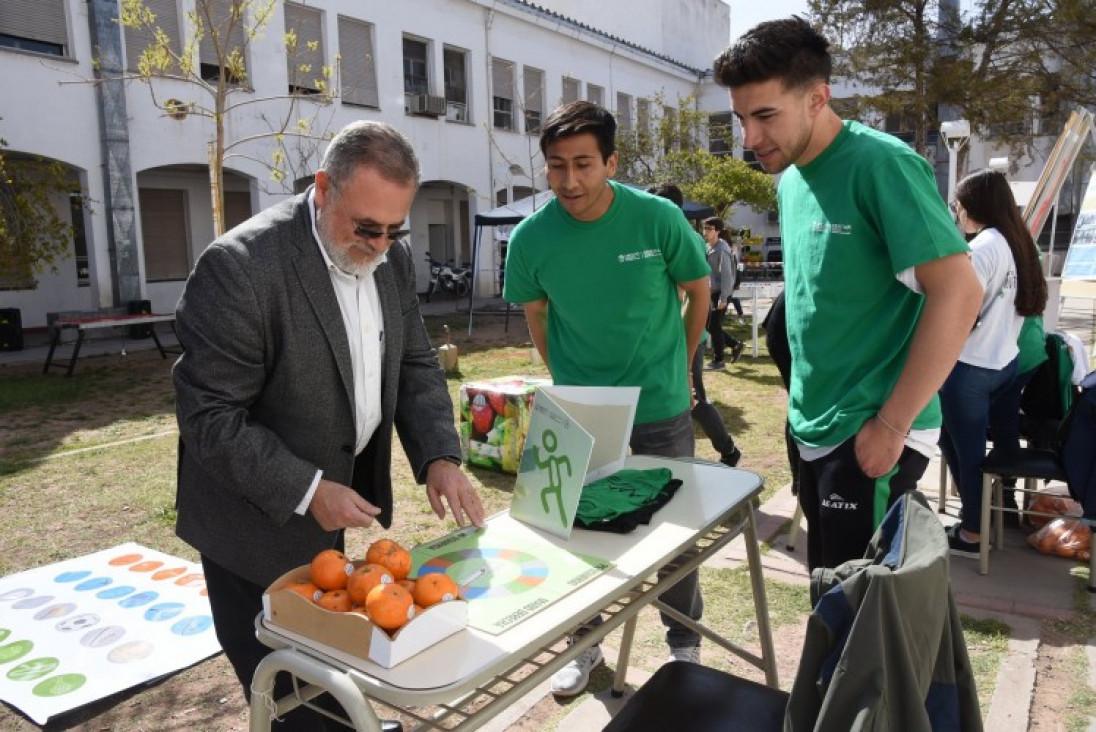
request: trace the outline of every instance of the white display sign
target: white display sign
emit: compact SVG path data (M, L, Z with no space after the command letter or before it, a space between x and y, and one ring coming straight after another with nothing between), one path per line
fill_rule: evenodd
M38 724L45 724L49 718L197 663L221 650L214 631L201 565L129 542L107 550L0 578L0 699L18 708Z

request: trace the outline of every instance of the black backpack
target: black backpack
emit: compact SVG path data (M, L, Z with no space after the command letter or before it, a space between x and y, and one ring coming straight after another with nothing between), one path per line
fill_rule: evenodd
M1059 442L1059 427L1070 411L1078 390L1071 382L1073 366L1072 356L1063 338L1055 333L1047 333L1045 343L1048 359L1041 364L1030 382L1025 388L1021 400L1021 432L1031 446L1043 449L1053 449Z

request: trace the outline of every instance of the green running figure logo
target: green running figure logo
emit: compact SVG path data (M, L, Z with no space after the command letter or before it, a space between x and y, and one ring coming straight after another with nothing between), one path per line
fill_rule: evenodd
M541 441L547 454L545 459L541 461L539 447L534 445L534 461L538 469L547 469L549 476L549 485L541 491L542 508L546 514L550 515L551 511L548 500L551 493L555 496L558 506L562 525L566 528L568 523L562 496L562 483L561 466L566 467L568 477L572 475L571 462L568 456L557 457L552 455L558 447L557 437L552 429L546 429L542 432Z

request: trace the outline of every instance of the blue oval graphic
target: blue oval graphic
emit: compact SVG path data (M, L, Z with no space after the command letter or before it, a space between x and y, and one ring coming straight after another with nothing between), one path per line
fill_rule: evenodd
M176 617L185 609L185 605L181 603L163 603L150 607L144 614L144 618L149 621L156 622L169 620Z
M154 601L158 597L158 593L153 591L144 591L126 598L120 601L119 605L124 608L132 608L142 606Z
M176 622L171 628L171 632L177 635L186 636L196 635L206 631L212 627L212 620L210 616L201 615L186 617Z
M96 597L106 600L112 600L121 598L135 591L137 588L130 586L120 585L97 592Z
M86 580L75 586L75 590L80 591L85 591L96 590L106 586L112 584L113 580L108 577L96 577L91 579Z
M75 582L85 578L91 574L91 570L82 570L80 571L69 571L61 573L54 578L54 581L60 583L66 583Z

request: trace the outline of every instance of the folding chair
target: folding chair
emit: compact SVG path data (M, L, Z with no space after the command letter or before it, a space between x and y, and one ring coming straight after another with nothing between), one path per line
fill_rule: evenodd
M604 730L610 732L686 729L690 732L737 732L741 730L841 730L898 729L913 731L940 729L982 730L982 722L969 661L949 583L947 540L939 520L920 494L910 491L895 502L867 548L864 559L847 562L836 569L817 569L812 575L813 611L809 619L799 669L790 692L774 689L713 669L682 662L666 663L640 688Z

